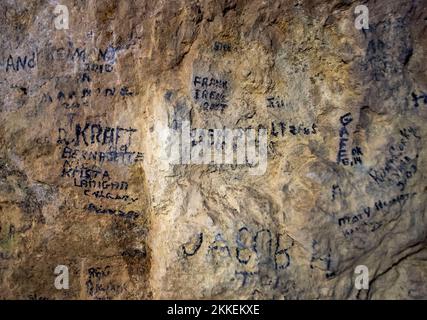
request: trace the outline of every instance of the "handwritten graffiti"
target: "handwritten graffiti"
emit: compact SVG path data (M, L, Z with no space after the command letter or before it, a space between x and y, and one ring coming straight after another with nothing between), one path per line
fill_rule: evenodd
M332 187L332 201L336 201L334 200L338 197L342 197L342 191L339 185L335 184Z
M99 124L86 122L85 124L76 124L74 132L70 134L65 128L58 128L58 136L57 144L63 144L68 145L74 143L74 146L79 146L81 142L85 146L96 144L100 145L123 146L130 146L132 135L138 130L133 128L113 127L103 126Z
M219 110L223 111L227 106L227 92L229 88L228 81L211 77L204 77L196 75L193 79L194 99L205 110Z
M196 242L192 244L190 243L188 243L184 245L182 245L182 249L184 256L191 256L195 255L200 248L203 242L203 233L200 233L197 237ZM187 248L190 246L191 246L191 248Z
M291 262L289 251L294 245L293 240L289 241L289 237L283 234L278 233L274 234L268 229L262 229L256 232L252 232L246 227L240 228L235 236L235 245L231 246L230 242L220 233L216 234L212 242L208 244L207 250L206 254L218 260L225 258L230 259L234 257L239 265L248 265L250 261L256 262L260 265L270 265L276 270L282 270L288 268ZM201 249L204 239L203 232L192 240L181 246L184 258L196 255Z
M387 200L378 200L371 206L365 206L358 212L350 213L338 218L337 223L342 230L344 237L349 238L356 232L374 232L380 228L384 223L384 217L388 215L393 208L398 204L401 209L404 206L408 200L414 197L417 193L407 193L395 196Z
M85 63L86 68L94 62L101 62L110 65L114 65L117 58L117 52L122 48L118 47L108 46L106 48L84 47L76 47L70 42L68 47L50 47L47 53L46 61L62 61L66 60L74 62L80 62Z
M266 98L267 102L267 108L289 108L292 106L282 98L278 96L271 96Z
M317 267L325 271L325 276L327 279L332 278L336 275L336 273L333 268L332 265L333 262L331 249L328 247L322 247L320 243L316 240L312 240L312 254L310 262L310 268L313 269Z
M417 171L418 152L414 156L410 154L410 144L421 140L416 129L412 127L410 127L400 130L400 141L389 145L388 151L384 166L379 168L371 168L368 173L370 177L379 185L394 185L398 187L403 192L409 180L414 176Z
M86 284L86 290L87 294L98 300L108 300L112 298L116 295L121 293L124 291L124 287L122 284L118 284L114 283L111 279L112 273L111 271L112 267L108 265L104 267L92 267L87 270L88 275L88 279L85 284Z
M213 46L213 50L216 51L230 52L231 51L231 47L228 43L224 43L216 41L215 41Z
M124 180L115 180L111 175L110 171L103 168L104 163L119 165L129 165L137 163L143 160L143 153L130 150L132 143L132 136L137 130L132 128L112 127L91 123L86 123L82 125L78 123L74 125L73 130L69 131L64 128L59 128L58 134L57 144L62 146L61 155L62 165L60 177L64 179L72 182L72 187L83 191L83 195L98 201L105 201L130 204L137 201L138 197L132 195L127 192L129 185L128 181ZM140 216L140 212L106 208L90 203L84 208L87 212L102 215L116 216L133 220ZM93 146L104 150L93 150ZM91 150L85 150L88 146Z
M70 160L77 159L88 161L92 161L100 164L107 163L114 163L118 164L127 165L137 163L143 161L144 157L144 154L140 152L128 151L128 147L124 146L120 147L118 151L117 150L107 151L91 151L78 149L65 146L62 151L61 158ZM67 163L68 167L71 163Z
M36 55L34 51L30 56L25 55L23 56L15 56L9 55L4 65L6 65L4 67L6 72L17 72L23 70L27 70L28 71L35 68L36 64Z
M413 92L412 92L411 96L414 104L414 107L417 108L420 106L420 102L421 102L425 105L427 105L427 94L423 93L422 93L419 95L418 95Z
M338 155L337 156L337 163L342 163L345 165L349 164L348 163L348 159L346 155L346 144L349 139L349 133L347 129L347 125L352 122L353 119L350 113L348 113L343 116L340 119L342 126L339 133L340 138Z
M269 132L272 137L284 137L287 133L293 136L302 135L313 135L317 133L317 125L314 123L308 126L301 124L289 123L286 121L274 122L274 120L269 128Z
M139 212L135 211L123 211L119 209L116 209L104 208L101 206L97 206L91 203L89 203L86 208L87 212L95 213L99 215L107 215L119 217L127 219L135 220L136 219L141 215Z

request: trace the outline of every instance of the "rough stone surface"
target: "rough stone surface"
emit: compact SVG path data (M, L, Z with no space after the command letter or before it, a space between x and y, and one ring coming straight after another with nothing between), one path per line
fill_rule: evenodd
M295 299L427 299L426 233L427 103L427 6L424 0L399 1L301 0L267 1L106 1L61 0L69 8L69 30L57 30L54 25L56 1L1 1L0 106L0 299L154 299L174 298ZM191 128L266 128L268 133L268 167L263 175L251 175L247 165L171 165L166 158L165 128L178 127L176 119L191 119ZM369 30L358 30L354 25L356 5L365 4L369 9ZM61 264L69 269L69 290L56 290L54 269ZM369 268L369 290L358 290L354 284L358 264ZM201 82L208 77L208 88Z

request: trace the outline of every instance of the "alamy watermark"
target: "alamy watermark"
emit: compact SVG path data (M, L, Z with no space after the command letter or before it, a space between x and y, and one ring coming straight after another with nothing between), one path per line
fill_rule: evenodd
M357 30L368 29L369 29L369 10L367 6L365 5L359 5L355 7L355 9L354 13L358 15L355 20L355 27Z
M358 276L355 277L355 287L358 291L359 290L365 289L365 290L369 289L369 271L367 266L363 265L359 265L357 266L356 267L354 273L358 275Z
M54 274L59 276L55 276L54 285L57 290L69 289L69 271L67 266L63 265L57 265L54 271Z
M165 144L167 147L167 156L169 164L176 165L245 165L248 169L249 175L261 175L265 173L267 168L267 130L262 128L256 130L251 128L241 129L230 129L226 128L218 129L211 129L191 128L190 121L185 121L175 122L176 125L174 129L168 128L166 131Z
M57 15L54 20L54 24L56 29L58 30L62 30L63 29L68 30L69 28L69 11L67 6L63 5L56 5L53 11L55 15Z

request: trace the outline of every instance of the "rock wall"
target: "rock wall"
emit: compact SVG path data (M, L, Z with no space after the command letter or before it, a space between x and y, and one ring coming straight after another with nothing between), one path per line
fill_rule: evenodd
M300 0L266 1L201 0L153 1L72 0L50 1L1 1L0 106L0 298L5 299L340 299L427 299L426 233L427 103L427 3L423 0L400 1ZM249 134L254 132L259 162L251 163L238 141L230 143L233 163L195 161L211 145L213 154L224 151L227 142L216 144L214 128ZM192 135L187 148L181 147L178 160L171 162L174 134L183 134L189 124ZM356 28L356 5L365 5L369 10L369 28ZM355 287L357 265L369 269L369 289ZM57 266L65 266L69 277L68 289L56 289ZM68 11L55 11L56 5L65 5Z

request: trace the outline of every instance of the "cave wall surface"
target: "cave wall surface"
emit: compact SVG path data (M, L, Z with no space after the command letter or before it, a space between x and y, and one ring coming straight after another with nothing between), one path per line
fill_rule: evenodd
M260 1L207 0L147 1L77 0L45 1L0 1L0 299L427 299L426 201L427 147L427 4L425 0L392 1L308 0ZM237 153L233 164L195 161L205 142L216 152L225 150L226 144L214 144L214 129L227 129L254 134L260 161L251 164L237 140L229 145ZM188 148L181 147L178 161L173 161L175 135L184 132L189 125L193 134ZM369 29L360 29L355 26L357 4L369 8ZM57 266L67 267L70 288L59 291L55 285ZM356 288L356 266L366 266L369 271L369 289ZM56 5L66 5L69 14L68 29L58 27Z

